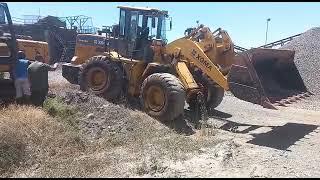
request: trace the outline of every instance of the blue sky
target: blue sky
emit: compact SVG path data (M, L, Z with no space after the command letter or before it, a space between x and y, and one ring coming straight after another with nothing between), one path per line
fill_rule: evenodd
M303 32L313 27L320 26L320 3L316 2L284 2L280 3L276 2L191 2L89 2L9 2L8 4L12 16L20 18L24 15L38 15L40 8L40 15L44 16L49 15L64 17L65 16L84 15L92 17L94 26L99 27L106 25L110 25L118 23L119 9L115 7L119 5L126 5L142 7L152 7L168 11L173 20L173 30L167 32L167 37L169 42L184 35L184 30L189 27L196 26L197 20L209 27L213 31L220 27L227 30L233 41L237 45L247 48L259 46L265 44L266 23L266 19L270 17L268 36L268 42L279 40L283 38Z

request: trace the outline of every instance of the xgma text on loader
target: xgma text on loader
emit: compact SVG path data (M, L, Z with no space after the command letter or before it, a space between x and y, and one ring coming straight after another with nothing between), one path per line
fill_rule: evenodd
M217 107L221 102L224 96L224 91L230 91L238 98L270 108L275 108L273 103L289 96L307 91L293 62L294 52L288 50L252 49L242 54L235 54L233 43L227 32L221 29L211 32L209 28L202 25L192 29L183 37L167 44L166 35L166 23L169 19L168 12L150 8L141 8L120 6L120 15L119 24L105 29L105 36L99 35L82 34L77 36L75 55L70 63L63 64L62 74L72 84L79 84L82 90L89 90L112 101L117 100L123 92L128 96L139 97L144 110L150 115L163 121L172 120L183 114L186 101L193 110L199 110L204 120L206 110ZM169 23L171 31L172 23L171 19Z

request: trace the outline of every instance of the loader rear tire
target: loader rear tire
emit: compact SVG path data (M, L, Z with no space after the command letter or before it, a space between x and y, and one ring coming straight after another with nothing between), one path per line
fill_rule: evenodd
M224 89L214 82L207 76L205 75L201 72L198 71L194 73L195 77L194 75L195 80L203 86L204 86L204 90L203 93L205 97L207 110L211 111L210 110L215 108L219 105L220 105L223 99L224 95ZM190 107L193 107L194 105L194 101L193 103L192 100L189 103Z
M206 105L208 110L214 109L215 108L219 105L220 105L223 99L224 95L224 89L222 87L218 87L210 83L210 84L207 85L207 100Z
M103 97L112 102L117 100L121 94L124 81L123 76L123 72L120 66L114 62L109 60L104 56L94 56L88 60L88 63L84 64L82 69L79 74L79 79L80 89L84 91L90 90L95 94Z
M167 73L155 73L148 76L144 81L141 88L140 97L141 103L145 112L151 116L156 118L163 122L168 121L172 121L184 112L185 98L185 91L181 82L177 77L171 74Z
M219 105L220 105L223 99L224 95L224 89L217 84L213 82L208 78L210 77L205 76L201 78L201 82L206 88L204 93L206 100L206 106L208 110L214 109L215 108Z

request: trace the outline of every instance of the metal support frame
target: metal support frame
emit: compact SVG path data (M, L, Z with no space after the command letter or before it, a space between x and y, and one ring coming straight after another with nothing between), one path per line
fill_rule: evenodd
M292 40L293 40L293 38L300 36L302 33L292 36L290 36L290 37L279 40L265 45L258 47L259 48L272 48L279 45L283 46L284 44Z
M248 49L235 45L234 44L234 49L235 49L242 52L249 50Z
M301 35L302 33L298 34L296 34L296 35L285 38L277 41L266 44L266 45L260 46L257 48L272 48L279 45L283 46L285 44L291 41L295 38ZM242 52L247 51L248 49L235 45L234 44L234 48L239 51Z
M59 19L66 22L67 23L67 27L71 29L75 27L77 28L77 32L80 34L87 33L92 33L92 34L96 33L96 29L94 26L93 28L92 17L90 17L82 15L77 15L79 16L75 16L61 17Z

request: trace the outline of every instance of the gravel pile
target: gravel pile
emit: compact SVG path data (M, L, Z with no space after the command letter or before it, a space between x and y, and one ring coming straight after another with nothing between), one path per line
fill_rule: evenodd
M315 96L312 96L302 101L297 101L299 102L289 105L293 107L300 108L310 110L320 111L320 27L315 27L305 32L301 35L283 46L279 49L289 49L295 51L295 56L294 61L297 68L308 90L315 94Z
M125 134L141 125L137 123L144 119L146 123L151 123L156 126L160 123L155 123L156 121L145 113L138 111L134 111L129 108L124 107L124 104L117 105L109 102L105 99L97 96L93 94L80 91L79 86L71 84L65 80L62 76L61 67L54 71L49 72L49 77L50 89L49 94L62 98L65 103L69 105L75 106L79 110L78 117L78 121L80 128L85 134L90 135L87 137L99 138L104 135L108 134L112 135L118 133ZM136 108L129 106L134 109Z
M62 98L65 103L74 106L78 108L78 122L81 130L90 137L95 138L99 138L106 135L111 136L118 134L127 134L135 129L139 128L139 126L143 126L142 119L146 123L151 123L155 125L160 123L155 123L155 120L146 114L138 111L134 111L128 108L124 107L124 105L118 105L111 103L104 99L93 94L88 93L79 91L76 89L68 89L63 92L55 94Z
M279 49L289 49L295 51L295 57L294 61L306 86L308 90L320 96L320 27L316 27L309 30L304 33L283 46Z
M320 111L320 95L315 95L317 96L313 96L306 98L308 99L301 100L296 103L291 104L290 107L293 107L303 109L316 111Z

